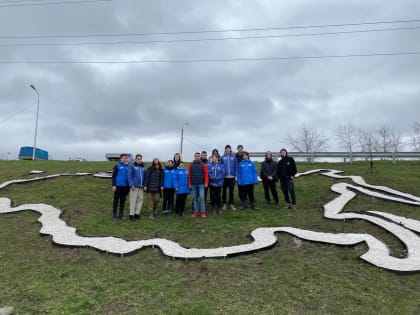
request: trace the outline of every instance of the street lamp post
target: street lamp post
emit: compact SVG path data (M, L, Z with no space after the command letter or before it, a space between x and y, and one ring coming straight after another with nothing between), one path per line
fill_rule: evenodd
M34 140L33 149L32 160L36 160L35 159L36 144L37 138L38 120L39 112L39 99L40 99L38 90L37 90L33 84L30 85L30 86L37 94L37 107L36 120L35 129Z
M186 122L185 122L182 127L181 131L181 135L180 150L180 155L182 160L183 149L183 145L184 133L184 128L185 126L189 126L190 125Z

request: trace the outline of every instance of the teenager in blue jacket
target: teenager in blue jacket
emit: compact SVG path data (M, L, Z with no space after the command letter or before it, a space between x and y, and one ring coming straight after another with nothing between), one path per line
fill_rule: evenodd
M241 210L246 209L246 201L248 196L250 203L251 209L257 209L255 204L254 189L254 185L258 183L258 178L256 166L254 162L249 159L249 154L246 150L243 153L243 160L239 163L238 168L238 186L241 186L241 199L242 205Z
M176 193L176 197L175 208L176 216L182 216L185 209L186 200L189 193L190 193L190 189L188 183L188 171L185 167L183 162L180 163L178 167L174 172L173 181L174 188Z
M144 197L144 190L145 166L142 160L142 154L136 154L134 163L128 166L127 176L128 184L130 188L130 193L129 197L130 205L130 220L136 220L140 219L140 213L143 205Z
M123 219L124 208L127 195L130 191L127 179L128 162L128 158L127 154L120 154L120 160L115 166L113 170L112 177L112 190L114 193L112 214L115 221L117 218L117 209L119 208L118 218Z
M174 208L174 199L175 191L174 187L173 180L175 174L175 170L173 166L173 162L172 160L168 160L166 164L166 166L164 170L163 185L163 195L162 214L166 215L171 212Z
M221 162L224 166L225 170L225 174L223 190L222 195L223 206L223 210L226 210L227 204L226 205L227 197L227 189L229 189L229 199L228 201L232 210L236 210L233 204L234 200L234 190L235 182L237 179L237 171L238 165L236 155L232 153L231 145L225 145L225 151L221 158Z
M216 212L218 213L221 206L221 190L223 186L224 182L225 173L225 169L223 164L219 162L218 154L217 156L216 154L211 157L211 163L208 164L209 183L210 191L210 203L213 208L216 208Z

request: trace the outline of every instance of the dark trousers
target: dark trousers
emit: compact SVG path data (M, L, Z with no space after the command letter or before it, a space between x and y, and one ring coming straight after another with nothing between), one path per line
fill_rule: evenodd
M290 204L289 192L292 200L292 204L295 205L296 205L296 201L294 184L293 180L289 179L281 179L280 182L282 193L283 191L284 198L287 204Z
M241 185L241 196L240 198L243 203L247 201L248 198L252 206L255 202L254 193L254 184L249 184L247 185Z
M262 182L264 190L265 198L268 203L270 203L270 190L276 205L279 201L279 199L276 186L276 182L273 180L263 180Z
M182 215L185 209L186 200L188 195L188 194L184 193L186 194L178 194L176 195L176 199L175 208L176 214L181 215Z
M210 186L210 204L219 208L221 207L221 193L222 187L220 187Z
M174 199L175 189L173 188L164 188L163 193L163 203L162 207L163 211L167 210L171 210L171 212L174 208Z
M242 190L243 186L244 185L238 185L238 195L241 201L242 199L242 197L241 197L243 194Z
M224 184L223 188L222 197L223 203L226 204L227 194L227 190L229 187L229 204L233 204L234 198L234 193L235 179L233 178L225 178L224 180Z
M112 209L113 217L116 218L117 216L117 210L119 207L119 218L123 218L124 209L126 198L130 190L130 187L124 186L118 186L117 185L115 193L114 191L113 206L113 211Z

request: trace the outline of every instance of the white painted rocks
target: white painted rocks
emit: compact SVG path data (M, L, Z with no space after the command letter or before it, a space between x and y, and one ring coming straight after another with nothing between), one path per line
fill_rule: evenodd
M369 185L359 176L340 176L341 171L331 170L313 170L296 175L297 178L317 173L336 179L351 179L354 184L338 183L331 186L332 191L338 194L336 198L324 205L324 216L330 219L339 220L358 219L365 220L382 228L394 235L407 247L407 257L401 258L393 257L385 244L369 234L355 233L327 233L312 231L291 227L264 227L256 229L250 233L254 241L248 244L204 249L196 248L185 248L173 241L158 238L145 240L129 241L113 237L86 237L78 235L75 228L69 226L60 218L61 210L45 204L27 204L12 208L10 198L0 198L0 213L9 213L27 210L32 210L42 214L38 221L43 225L39 233L51 235L54 243L69 246L88 246L106 252L122 255L134 252L145 247L159 247L163 254L173 258L192 259L224 257L252 252L272 246L277 242L276 233L287 233L297 237L295 244L299 247L302 243L297 239L347 246L353 246L363 242L367 244L369 250L359 258L376 266L398 272L413 272L420 271L420 237L415 233L420 233L420 221L379 211L368 211L363 213L341 212L347 204L359 193L386 200L407 204L413 206L420 206L420 198L415 196L382 186ZM58 176L87 176L92 174L88 173L78 173L74 174L66 173L24 180L15 180L0 184L0 189L11 184L29 182L54 178ZM109 178L109 173L98 174L92 176Z

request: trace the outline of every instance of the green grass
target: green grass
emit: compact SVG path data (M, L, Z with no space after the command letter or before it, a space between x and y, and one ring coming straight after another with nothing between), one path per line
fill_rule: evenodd
M293 236L277 233L278 243L272 248L251 254L221 259L209 259L193 261L174 260L161 254L159 249L148 248L129 256L123 257L102 253L90 248L64 248L52 244L50 236L39 236L38 214L29 211L14 214L0 215L0 306L13 305L18 314L309 314L420 314L420 274L401 275L375 267L357 258L368 249L364 244L347 247L305 242L299 248L293 241ZM404 256L404 247L397 239L380 228L362 220L338 221L324 219L322 205L337 196L328 189L336 181L320 175L299 178L296 182L299 211L264 209L262 185L257 186L256 193L259 211L226 212L218 216L210 214L206 220L174 217L135 222L111 220L112 193L109 180L90 177L64 177L28 184L13 185L0 191L0 197L9 197L15 206L30 203L47 203L61 209L63 218L68 224L77 228L80 234L100 236L111 235L131 240L158 237L168 238L188 247L211 247L241 244L250 241L249 233L257 227L272 226L290 226L319 231L369 233L384 241L398 258ZM367 162L359 162L352 165L340 164L314 164L298 163L299 172L315 168L330 168L344 170L346 174L363 176L368 183L385 185L420 196L420 161L398 162L396 166L387 161L379 161L371 175ZM47 174L110 170L114 164L109 162L0 161L0 182L12 179L35 177L26 173L33 169L46 170ZM386 211L420 220L419 208L358 196L346 207L345 211L360 211L373 210Z

